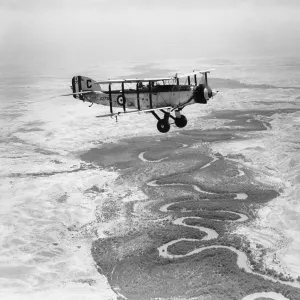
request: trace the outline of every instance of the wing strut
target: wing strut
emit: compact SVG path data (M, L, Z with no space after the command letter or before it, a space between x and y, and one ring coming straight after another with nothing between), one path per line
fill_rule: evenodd
M190 80L190 76L187 77L188 83L188 85L191 85Z
M111 86L111 82L109 85L109 99L110 109L110 113L113 114L112 99Z
M122 91L123 105L123 109L125 113L126 111L126 105L125 107L126 103L125 96L124 86L124 82L122 82Z
M137 103L138 110L140 110L140 105L139 90L139 83L136 84L136 89Z
M149 81L149 94L150 108L151 110L153 108L152 101L152 83L153 82Z
M195 73L194 78L195 86L197 86L197 75Z

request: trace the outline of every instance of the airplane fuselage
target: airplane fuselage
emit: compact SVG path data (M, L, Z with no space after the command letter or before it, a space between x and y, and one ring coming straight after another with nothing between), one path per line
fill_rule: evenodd
M122 91L118 90L111 90L112 106L114 107L118 107L122 108L124 99L125 97L125 108L132 108L143 109L156 108L170 106L176 106L180 104L185 102L193 93L193 86L185 85L159 85L151 87L151 91L148 87L145 87L138 89L138 94L136 89L125 89L123 98ZM109 93L110 92L106 91L97 92L84 95L84 101L89 101L89 102L103 105L108 106L110 105L109 97ZM192 104L196 102L192 101L189 103ZM139 102L140 107L138 107L138 98Z
M72 93L63 95L68 96L72 95L75 99L90 102L90 106L94 103L110 107L110 113L105 115L99 115L98 118L102 117L113 116L117 117L122 114L141 112L150 113L157 119L157 128L160 132L165 133L169 131L170 127L169 119L172 118L177 127L182 128L187 125L187 118L180 113L186 105L197 103L206 104L208 100L214 96L217 92L212 90L208 84L207 75L211 70L195 71L191 73L173 77L134 79L123 79L96 81L88 77L82 76L74 76L72 79ZM180 78L187 78L187 84L180 84ZM197 79L197 74L203 74L199 83ZM157 113L159 111L165 115L162 119ZM120 86L118 89L112 88L116 83ZM103 85L108 86L107 90L103 89ZM121 109L115 112L114 107ZM193 76L193 84L191 84L191 76ZM173 111L176 116L171 116ZM133 109L128 111L127 108Z

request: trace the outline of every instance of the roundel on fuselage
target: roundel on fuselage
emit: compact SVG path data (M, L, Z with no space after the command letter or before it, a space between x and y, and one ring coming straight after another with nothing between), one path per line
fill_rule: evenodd
M123 106L124 103L126 103L126 101L125 97L124 97L121 95L120 94L117 98L117 101L118 105Z

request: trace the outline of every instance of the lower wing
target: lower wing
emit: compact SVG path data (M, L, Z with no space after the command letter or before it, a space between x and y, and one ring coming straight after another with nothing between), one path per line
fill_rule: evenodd
M172 109L171 105L166 107L161 107L152 109L136 110L121 112L119 112L108 114L95 116L98 118L105 117L109 117L118 116L123 114L136 113L146 113L159 110L168 109Z

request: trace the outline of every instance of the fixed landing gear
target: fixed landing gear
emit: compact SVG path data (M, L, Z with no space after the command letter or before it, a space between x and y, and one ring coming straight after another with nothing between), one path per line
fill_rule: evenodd
M177 116L175 119L175 125L180 128L182 128L186 126L187 124L187 118L183 115L182 115L178 118Z
M167 112L163 110L161 110L164 114L164 118L162 119L157 115L155 111L153 111L151 112L156 119L158 120L157 124L157 128L161 133L165 133L169 131L170 129L169 116L170 118L170 112Z
M158 120L157 124L157 128L160 132L165 133L169 131L170 129L169 116L170 118L170 112L167 112L163 110L160 110L164 113L164 117L162 120L153 110L152 113L157 120Z
M157 123L157 128L160 132L165 133L169 131L170 129L170 124L168 120L166 122L164 119L160 119Z
M182 128L186 126L187 124L187 118L183 115L180 114L181 109L176 109L175 112L175 117L172 116L169 111L166 111L162 109L160 111L164 113L164 118L161 119L156 113L157 112L153 111L151 112L156 119L158 120L157 125L157 129L162 133L167 133L170 129L170 125L169 118L172 118L174 121L176 126L180 128Z
M187 124L187 118L183 115L181 115L181 109L176 109L175 112L175 118L173 118L175 122L175 125L180 128L182 128L186 126Z

